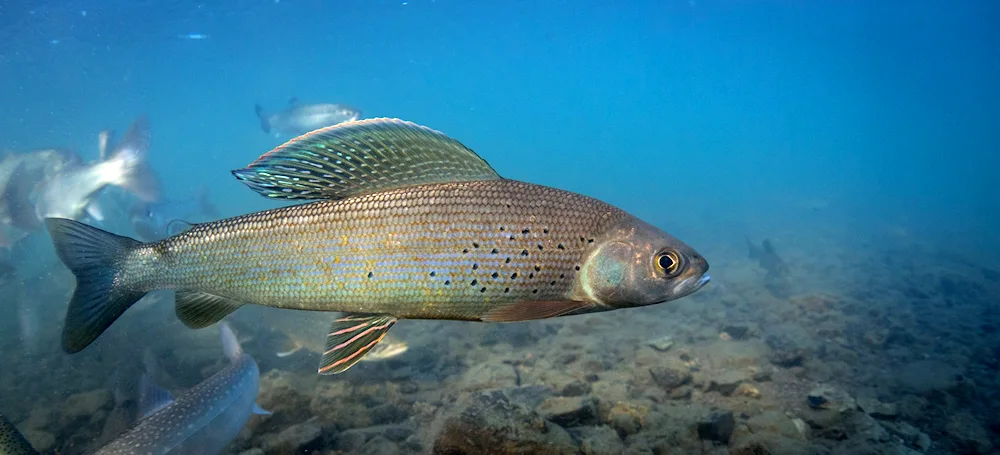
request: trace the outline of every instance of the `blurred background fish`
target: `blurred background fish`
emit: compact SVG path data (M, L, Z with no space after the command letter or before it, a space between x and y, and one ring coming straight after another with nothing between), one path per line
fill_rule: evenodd
M285 135L293 136L303 134L321 128L361 118L361 111L342 104L304 104L299 102L297 98L291 98L287 107L280 111L267 113L261 105L255 105L255 110L260 121L261 129L267 133L272 133L276 136Z
M140 200L136 200L129 210L129 216L130 222L139 239L146 241L158 240L178 233L192 224L207 221L218 217L218 211L211 200L207 186L200 185L193 196L187 198L167 199L153 202Z

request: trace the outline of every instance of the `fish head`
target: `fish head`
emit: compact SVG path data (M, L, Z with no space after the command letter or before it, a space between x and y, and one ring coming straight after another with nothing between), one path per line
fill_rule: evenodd
M578 281L578 292L587 300L614 308L636 307L660 303L681 298L698 290L709 281L707 261L690 246L658 228L635 218L629 217L597 238L582 266Z

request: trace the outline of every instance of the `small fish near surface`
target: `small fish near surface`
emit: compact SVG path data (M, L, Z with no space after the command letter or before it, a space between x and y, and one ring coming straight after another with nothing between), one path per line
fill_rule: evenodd
M709 281L707 261L684 242L614 206L580 194L500 177L489 164L464 145L434 130L397 119L368 119L325 128L289 141L232 174L268 199L313 201L206 223L159 242L143 243L70 220L46 219L58 255L78 279L64 323L63 346L68 353L83 350L144 294L158 288L176 288L176 314L188 327L207 327L245 304L304 310L347 312L332 323L319 371L325 375L345 371L378 344L399 318L513 322L650 305L678 299L696 291Z
M262 130L266 133L272 133L276 136L285 135L295 136L322 128L336 125L341 123L358 120L361 116L361 112L354 108L341 104L303 104L293 97L285 109L268 114L261 105L255 105L255 110L260 122Z
M146 241L158 240L179 233L194 223L206 221L218 216L218 212L211 200L208 193L207 187L201 186L194 197L189 198L165 200L155 202L137 201L130 209L130 223L140 239Z
M170 393L144 380L138 406L139 421L92 453L96 455L155 454L219 454L239 434L252 414L270 414L256 404L259 385L259 369L253 358L243 352L229 326L223 322L221 328L224 351L231 364L174 399ZM11 424L0 416L0 454L38 454Z

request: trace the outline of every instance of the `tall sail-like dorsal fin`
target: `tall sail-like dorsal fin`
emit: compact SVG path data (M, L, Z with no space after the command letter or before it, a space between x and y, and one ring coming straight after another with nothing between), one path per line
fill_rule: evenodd
M413 185L459 181L490 180L501 178L487 162L459 142L435 130L398 119L379 118L348 122L320 129L295 138L263 155L245 168L231 171L236 177L264 197L284 199L338 199Z

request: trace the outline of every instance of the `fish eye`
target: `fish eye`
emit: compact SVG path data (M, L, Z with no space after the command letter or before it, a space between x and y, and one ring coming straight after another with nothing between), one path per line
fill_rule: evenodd
M677 273L681 265L681 259L677 253L672 251L666 251L658 254L655 258L655 267L661 272L669 276Z

